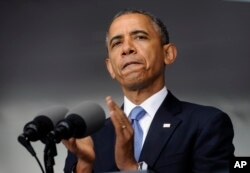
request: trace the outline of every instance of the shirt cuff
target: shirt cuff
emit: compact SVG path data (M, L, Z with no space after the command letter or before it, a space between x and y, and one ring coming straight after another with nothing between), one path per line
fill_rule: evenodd
M148 166L146 162L142 161L143 162L139 162L138 165L138 170L147 170L148 168Z

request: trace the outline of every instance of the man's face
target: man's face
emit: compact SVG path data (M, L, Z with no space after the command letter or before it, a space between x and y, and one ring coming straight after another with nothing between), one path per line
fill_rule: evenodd
M162 46L160 35L156 27L148 17L144 15L140 14L125 14L115 19L112 23L109 30L108 35L107 47L108 47L108 57L106 61L108 70L113 78L117 79L123 88L133 90L141 89L153 84L164 85L164 71L166 52L166 47Z

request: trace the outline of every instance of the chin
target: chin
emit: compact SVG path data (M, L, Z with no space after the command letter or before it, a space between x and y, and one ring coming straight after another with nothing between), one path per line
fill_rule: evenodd
M147 82L141 81L137 79L138 80L136 80L133 82L128 83L124 85L128 90L133 91L140 90L146 88L147 84Z

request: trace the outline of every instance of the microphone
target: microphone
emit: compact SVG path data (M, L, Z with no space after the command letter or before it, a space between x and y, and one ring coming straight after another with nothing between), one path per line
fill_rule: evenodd
M24 127L23 132L22 134L18 136L18 140L30 153L35 158L39 165L43 173L44 173L44 169L43 169L42 165L36 155L36 153L33 148L30 142L31 141L35 141L40 140L44 143L46 144L45 152L46 151L50 151L51 156L52 154L56 155L56 151L55 147L51 149L52 145L47 137L48 133L52 130L53 130L55 124L60 120L62 120L68 111L68 109L62 106L53 106L42 111L31 121L27 123ZM47 166L46 162L45 165Z
M90 135L97 131L104 125L105 119L105 113L101 106L95 103L91 102L83 102L69 111L64 120L60 121L56 126L54 130L50 132L48 136L53 139L57 143L58 143L63 139L68 139L72 137L77 138L82 138Z
M43 143L48 133L54 129L54 125L59 121L63 119L66 114L67 114L68 110L66 107L62 106L52 106L54 107L50 107L40 112L33 120L29 122L24 126L23 132L20 136L19 134L18 141L21 143L23 143L23 141L34 141L41 140Z

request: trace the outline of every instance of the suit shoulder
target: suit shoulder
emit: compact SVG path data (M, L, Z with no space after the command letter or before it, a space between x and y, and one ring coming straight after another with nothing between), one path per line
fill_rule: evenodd
M203 121L220 118L225 119L230 119L226 113L219 109L215 107L211 106L207 106L199 104L189 102L180 100L177 98L169 91L169 93L164 102L166 109L174 115L176 115L181 119L186 119L199 120Z
M222 113L223 111L215 107L206 105L196 104L198 103L193 103L185 101L181 101L182 107L182 108L187 109L189 109L197 111L203 111L211 113Z
M189 102L183 101L181 101L182 106L182 110L185 112L189 112L190 116L198 117L204 120L215 119L228 119L230 120L229 116L224 112L216 107L203 105Z

